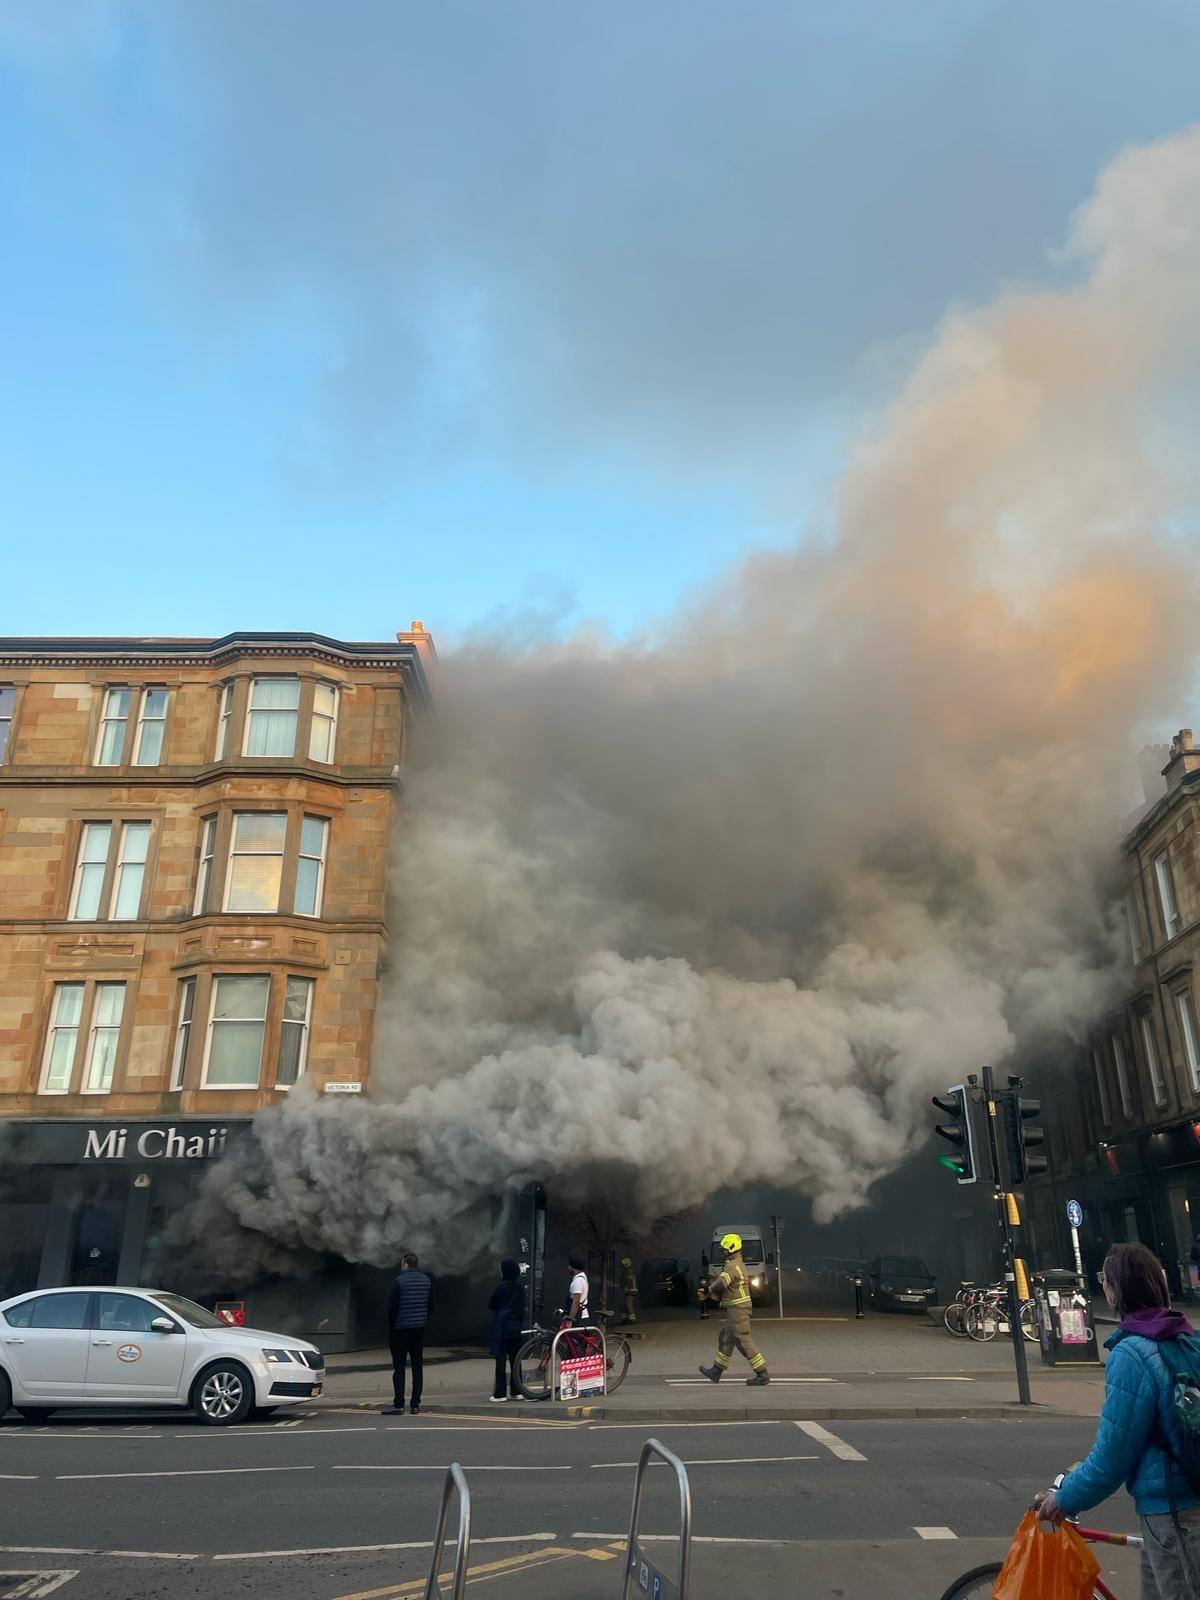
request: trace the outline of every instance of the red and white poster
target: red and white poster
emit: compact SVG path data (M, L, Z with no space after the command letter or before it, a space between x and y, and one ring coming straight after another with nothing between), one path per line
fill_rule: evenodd
M563 1401L605 1392L605 1361L602 1354L597 1353L563 1360L560 1367L560 1394Z
M245 1302L216 1302L215 1313L226 1322L234 1326L245 1326L246 1322Z

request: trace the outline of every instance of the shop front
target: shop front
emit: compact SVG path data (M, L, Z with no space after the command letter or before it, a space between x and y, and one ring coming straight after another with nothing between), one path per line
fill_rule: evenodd
M95 1284L151 1285L156 1247L170 1218L190 1202L208 1165L234 1150L249 1121L182 1118L160 1121L15 1120L0 1124L0 1299L35 1288Z

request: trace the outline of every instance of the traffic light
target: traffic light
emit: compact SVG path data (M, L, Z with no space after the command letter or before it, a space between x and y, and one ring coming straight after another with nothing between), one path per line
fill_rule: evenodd
M1046 1172L1048 1168L1047 1157L1029 1153L1046 1140L1044 1128L1025 1125L1032 1119L1040 1115L1040 1101L1021 1098L1016 1091L999 1095L1007 1156L1007 1165L1010 1184L1017 1185L1023 1183L1026 1179Z
M939 1163L955 1173L960 1184L975 1183L977 1179L973 1130L966 1087L960 1084L949 1089L944 1097L932 1097L932 1103L949 1119L948 1123L935 1125L935 1133L953 1145L958 1153L954 1155L940 1155Z

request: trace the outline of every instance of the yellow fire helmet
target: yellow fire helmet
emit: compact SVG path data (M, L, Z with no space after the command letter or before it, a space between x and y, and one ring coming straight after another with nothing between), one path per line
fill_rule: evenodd
M621 1258L621 1265L624 1267L632 1267L632 1261L628 1256Z
M740 1235L731 1232L722 1237L720 1242L722 1250L727 1254L738 1253L742 1250L743 1242Z

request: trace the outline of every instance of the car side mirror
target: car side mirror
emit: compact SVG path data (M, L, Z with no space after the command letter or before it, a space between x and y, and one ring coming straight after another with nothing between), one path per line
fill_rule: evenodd
M177 1326L172 1320L165 1317L156 1317L150 1321L150 1330L162 1333L173 1333L177 1331Z

